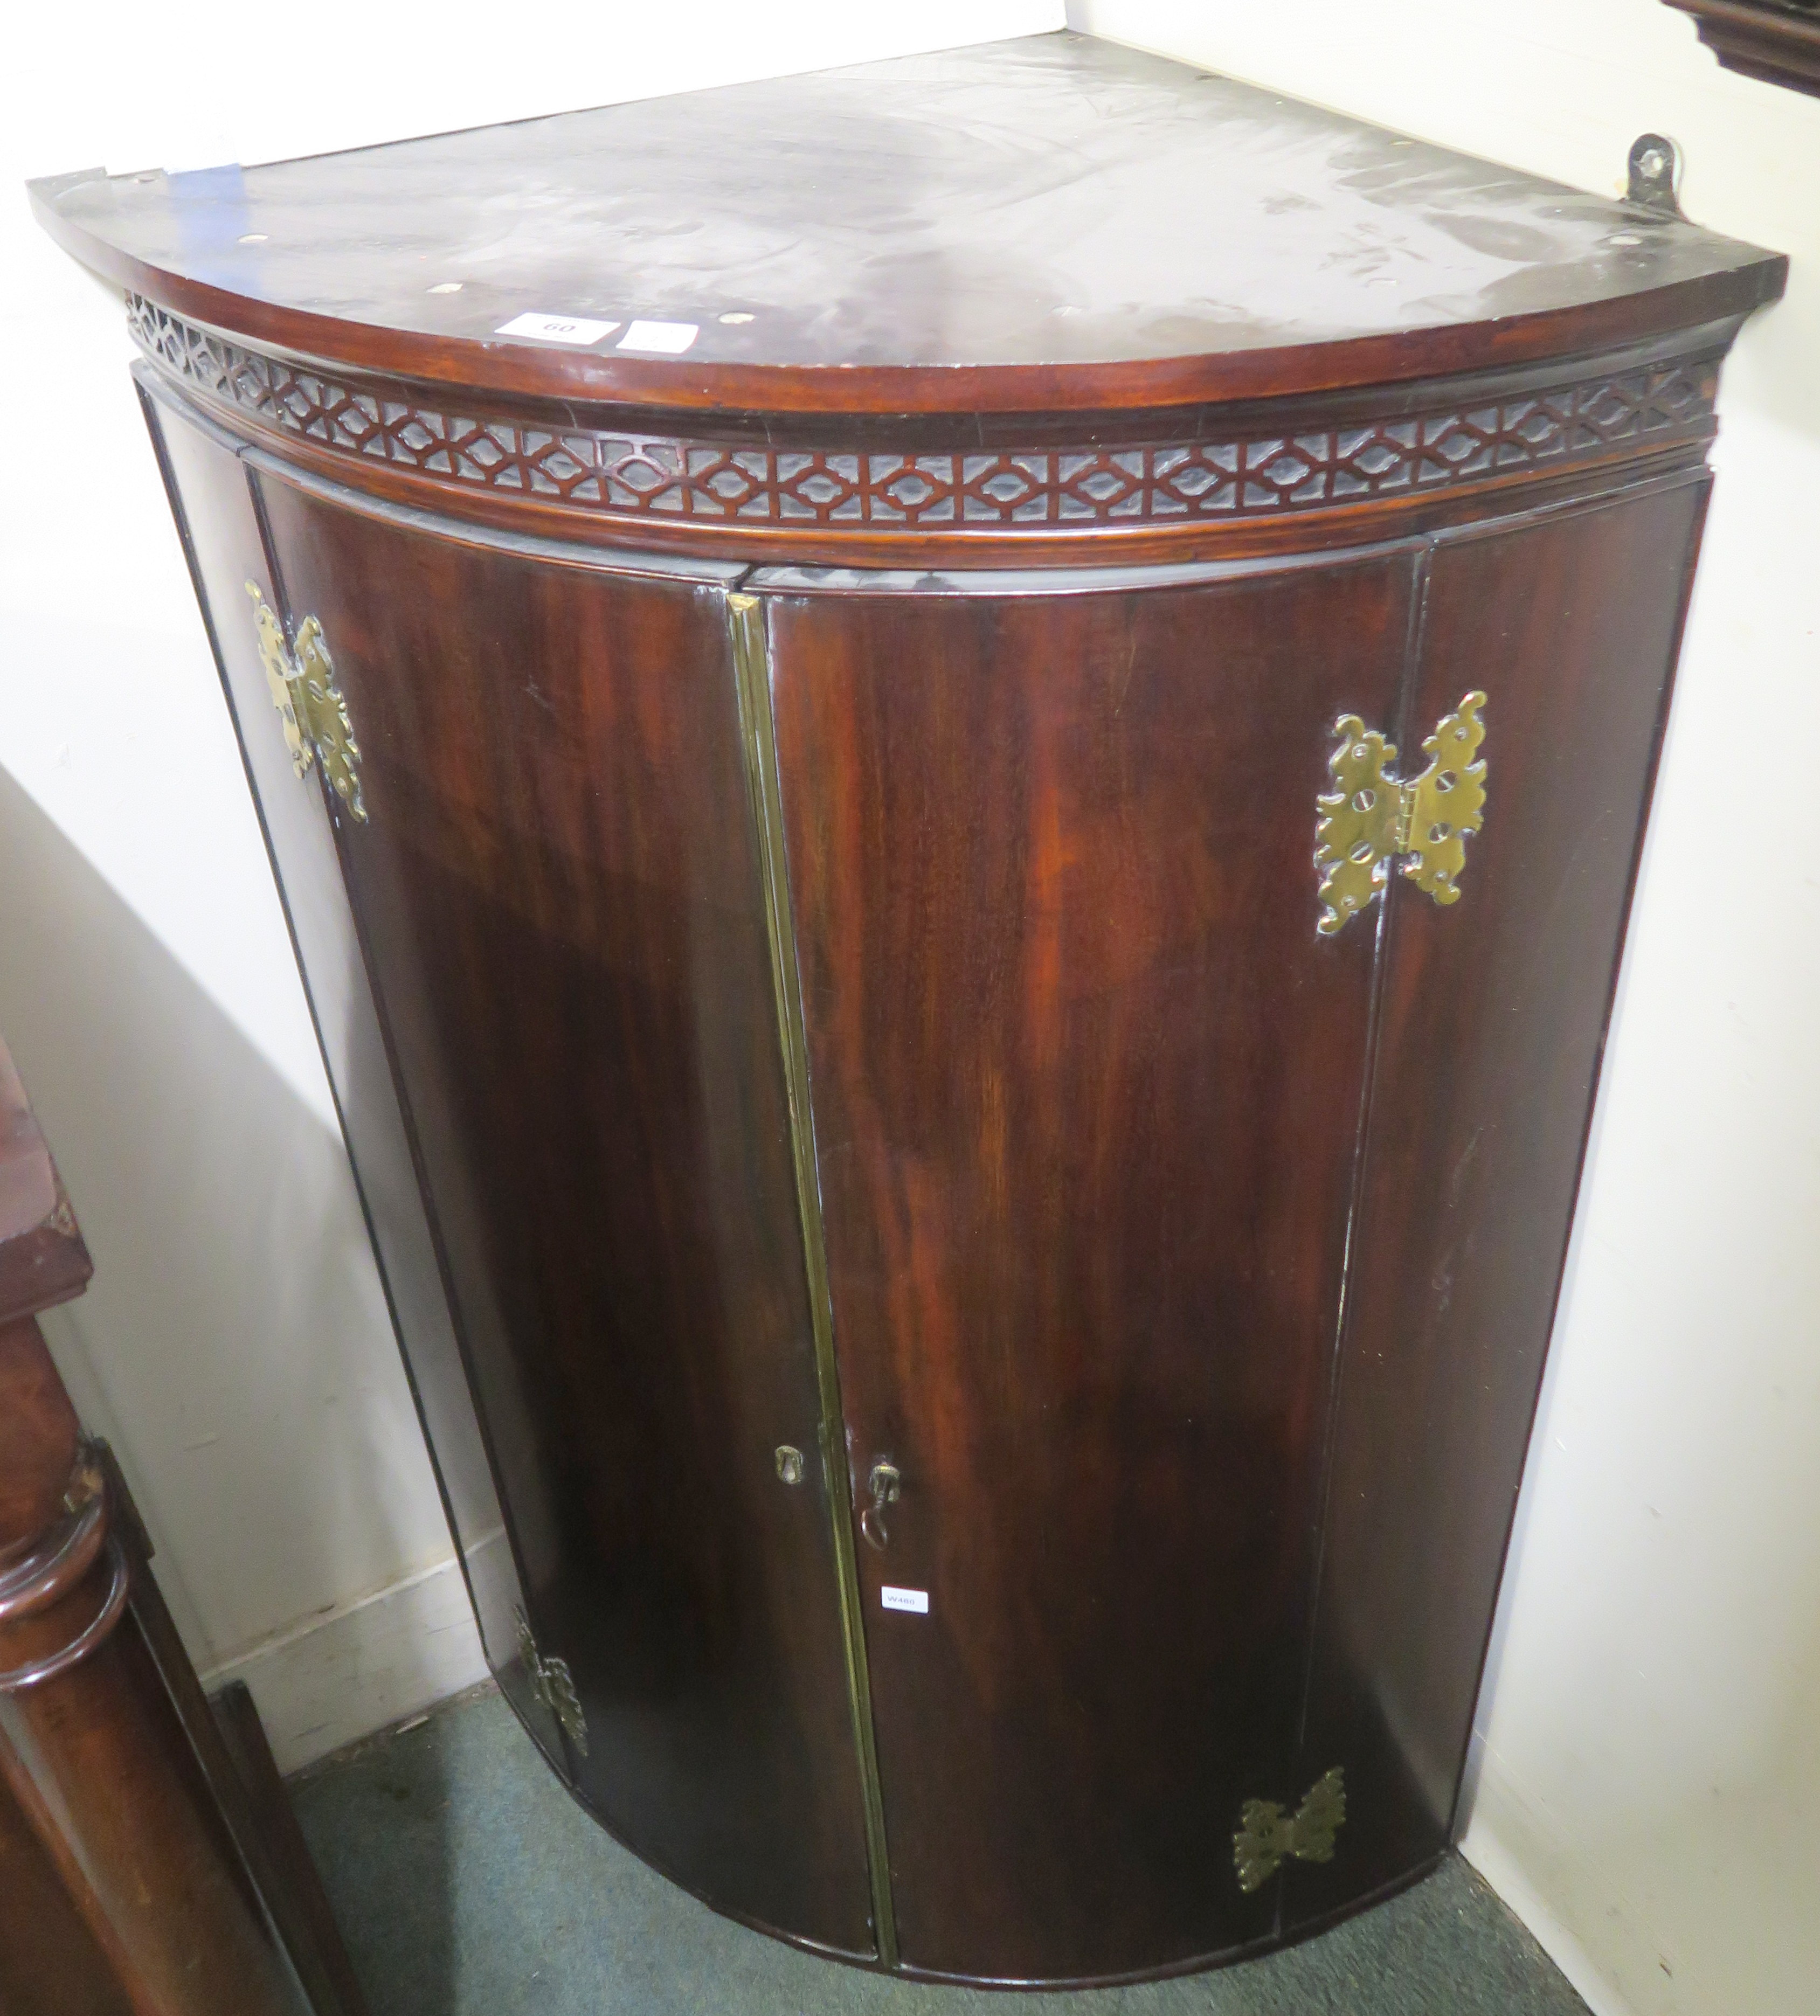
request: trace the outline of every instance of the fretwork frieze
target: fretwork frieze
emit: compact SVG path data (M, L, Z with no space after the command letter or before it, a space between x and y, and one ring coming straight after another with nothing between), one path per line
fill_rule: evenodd
M1361 502L1571 464L1630 443L1703 435L1712 418L1716 374L1705 359L1609 372L1490 403L1321 427L1308 432L1175 441L892 452L549 427L435 409L420 398L395 398L249 350L129 295L129 324L145 351L195 391L255 420L330 450L493 491L525 495L606 517L956 531L1228 520Z

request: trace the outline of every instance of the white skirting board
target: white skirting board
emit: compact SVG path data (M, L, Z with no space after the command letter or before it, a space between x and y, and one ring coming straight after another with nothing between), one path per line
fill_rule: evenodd
M239 1679L250 1688L280 1773L290 1773L487 1678L479 1635L459 1566L452 1557L353 1603L325 1611L203 1674L206 1689Z
M1591 1955L1578 1934L1548 1902L1541 1884L1546 1882L1553 1895L1598 1895L1607 1890L1594 1872L1579 1867L1575 1852L1516 1787L1497 1756L1475 1737L1476 1777L1470 1823L1460 1845L1461 1853L1530 1931L1595 2016L1656 2016L1663 2007L1650 1991L1657 1985L1645 1978L1654 1957L1644 1950L1648 1939L1641 1925L1629 1928L1645 1994L1634 2000ZM1619 1910L1609 1907L1602 1944L1619 1937Z

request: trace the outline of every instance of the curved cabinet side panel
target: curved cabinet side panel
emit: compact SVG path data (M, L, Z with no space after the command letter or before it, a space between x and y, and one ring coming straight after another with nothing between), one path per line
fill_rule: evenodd
M828 1510L818 1464L785 1482L777 1452L817 1449L820 1409L759 873L743 758L724 583L727 573L499 540L373 504L261 459L258 493L293 627L319 618L357 745L363 819L333 805L338 848L521 1561L539 1653L565 1665L581 1715L564 1737L577 1789L632 1845L716 1905L762 1924L854 1954L871 1953L867 1868Z
M1432 722L1472 686L1485 690L1488 801L1457 905L1440 910L1400 881L1391 890L1384 989L1339 1398L1303 1779L1346 1757L1350 1811L1342 1852L1328 1866L1296 1863L1288 1872L1289 1925L1316 1921L1438 1855L1447 1842L1561 1276L1639 844L1707 484L1704 477L1440 542L1434 553L1411 721Z
M1313 829L1338 713L1392 718L1407 661L1417 556L1404 551L1178 585L882 593L854 575L770 599L777 719L836 1335L858 1492L881 1457L901 1473L879 1548L860 1550L881 1781L903 1962L916 1971L1004 1980L1097 1979L1188 1964L1271 1938L1280 1891L1239 1888L1233 1839L1248 1799L1290 1799L1313 1556L1376 945L1371 923L1318 937Z
M247 470L235 444L175 399L142 365L135 371L261 822L395 1325L491 1665L524 1708L538 1713L517 1663L515 1615L522 1598L498 1494L454 1331L432 1235L421 1200L409 1138L394 1093L383 1040L317 779L295 776L265 675L247 584L251 581L274 611L281 605L268 567ZM542 1734L553 1751L556 1732L546 1715Z

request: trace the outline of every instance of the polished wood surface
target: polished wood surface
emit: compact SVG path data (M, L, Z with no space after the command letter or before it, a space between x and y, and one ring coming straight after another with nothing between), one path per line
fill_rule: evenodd
M1666 0L1666 3L1694 16L1701 38L1724 67L1765 82L1787 86L1809 95L1820 95L1820 22L1802 0Z
M301 1841L271 1778L258 1812L217 1729L149 1569L150 1546L107 1450L84 1437L32 1314L53 1277L74 1294L88 1271L79 1232L3 1043L0 1045L0 2010L34 2016L363 2016L364 2006ZM66 1250L50 1265L40 1235L48 1197ZM241 1712L241 1737L250 1756L264 1743L249 1704ZM22 1244L34 1265L13 1265Z
M0 2009L23 2016L56 2011L56 2016L139 2016L112 1963L112 1957L76 1906L57 1863L16 1801L0 1787Z
M777 1479L776 1447L816 1448L818 1410L758 895L744 801L722 588L713 573L613 578L508 552L465 551L252 472L190 424L160 418L160 434L194 553L227 641L223 667L246 719L270 711L243 583L248 573L323 616L360 736L367 823L337 833L279 749L265 798L275 847L283 821L292 916L351 907L348 937L315 923L310 970L337 988L345 1017L379 1000L403 1120L425 1179L453 1317L489 1424L493 1471L514 1514L514 1590L542 1653L571 1664L587 1720L587 1751L569 1746L526 1682L510 1615L494 1622L488 1651L548 1749L603 1818L721 1906L856 1954L873 1949L824 1489L816 1469L795 1490ZM340 1055L344 1111L394 1103ZM258 517L283 554L283 579L258 556ZM365 974L336 972L357 939ZM396 677L398 666L435 668L432 682ZM409 577L425 592L401 600L390 585Z
M34 185L39 218L76 255L120 284L255 344L424 379L548 397L703 408L891 413L1154 406L1407 380L1597 348L1615 338L1736 317L1780 291L1784 261L1687 225L1448 151L1162 58L1066 31L250 168L70 178ZM584 346L499 335L524 312L613 324ZM688 350L670 359L623 347L641 319L693 326Z
M75 1462L80 1433L78 1420L42 1341L38 1326L29 1316L0 1321L0 1383L9 1402L0 1415L0 1563L35 1539L59 1518L70 1475Z
M1497 756L1485 827L1472 841L1470 891L1443 911L1406 886L1393 891L1329 1484L1321 1593L1298 1791L1343 1759L1356 1820L1345 1862L1292 1870L1290 1917L1317 1917L1447 1844L1562 1266L1640 837L1707 485L1698 477L1445 542L1433 556L1405 739L1457 701L1463 669L1489 692Z
M404 1350L494 1672L564 1781L632 1846L721 1907L795 1940L910 1974L994 1982L1117 1980L1210 1964L1298 1936L1422 1874L1447 1843L1562 1262L1704 491L1722 358L1743 315L1782 285L1777 257L1070 35L222 175L41 185L40 214L128 298L142 393L258 800ZM1318 933L1314 823L1339 716L1357 713L1421 768L1422 736L1474 689L1484 691L1489 801L1448 907L1404 880L1335 937ZM358 765L363 817L286 748L248 585L297 651L318 625ZM620 323L580 348L494 336L527 308ZM629 321L695 323L673 357L616 347ZM482 259L474 220L506 205L523 229Z
M1379 542L1574 496L1611 471L1691 466L1714 437L1718 369L1736 319L1619 341L1595 355L1278 401L1090 412L873 416L717 412L705 416L453 394L441 388L254 351L132 295L128 322L157 383L179 387L221 424L297 469L388 502L512 534L751 564L1101 566L1239 557Z
M41 1841L50 1841L66 1883L119 1978L139 2007L173 2016L276 2016L342 2005L310 2001L271 1923L137 1618L128 1616L91 1654L52 1681L0 1697L0 1778ZM6 1633L11 1658L45 1653L69 1642L95 1611L108 1575L104 1565L83 1586Z
M1087 1978L1213 1953L1270 1933L1274 1898L1243 1899L1231 1879L1231 1828L1207 1824L1288 1782L1372 970L1371 935L1317 940L1304 905L1308 806L1324 779L1329 721L1346 704L1385 716L1395 702L1411 618L1410 555L1162 588L1018 595L834 591L772 603L777 711L843 1390L859 1502L875 1458L903 1472L885 1550L863 1547L885 1807L905 1963L945 1975ZM881 1584L926 1589L928 1616L885 1612ZM967 1759L964 1770L929 1770L944 1751Z
M258 489L290 607L321 617L361 743L368 823L339 823L344 869L445 1248L453 1301L479 1377L515 1385L535 1439L500 1465L510 1503L540 1494L548 1522L526 1584L539 1647L573 1666L590 1735L572 1773L600 1813L718 1904L848 1951L869 1951L857 1785L845 1696L828 1517L819 1475L784 1487L776 1448L815 1448L819 1411L756 866L748 830L723 589L716 579L593 571L467 549L261 475Z

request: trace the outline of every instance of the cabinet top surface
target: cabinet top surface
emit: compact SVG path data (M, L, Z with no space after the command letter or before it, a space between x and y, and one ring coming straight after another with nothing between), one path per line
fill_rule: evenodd
M935 410L1121 406L1291 392L1516 362L1736 315L1780 292L1786 262L1757 248L1162 59L1066 32L554 116L250 168L56 179L33 187L41 221L85 264L181 313L259 343L359 366L525 393L712 408ZM527 314L611 325L585 344L499 333Z

